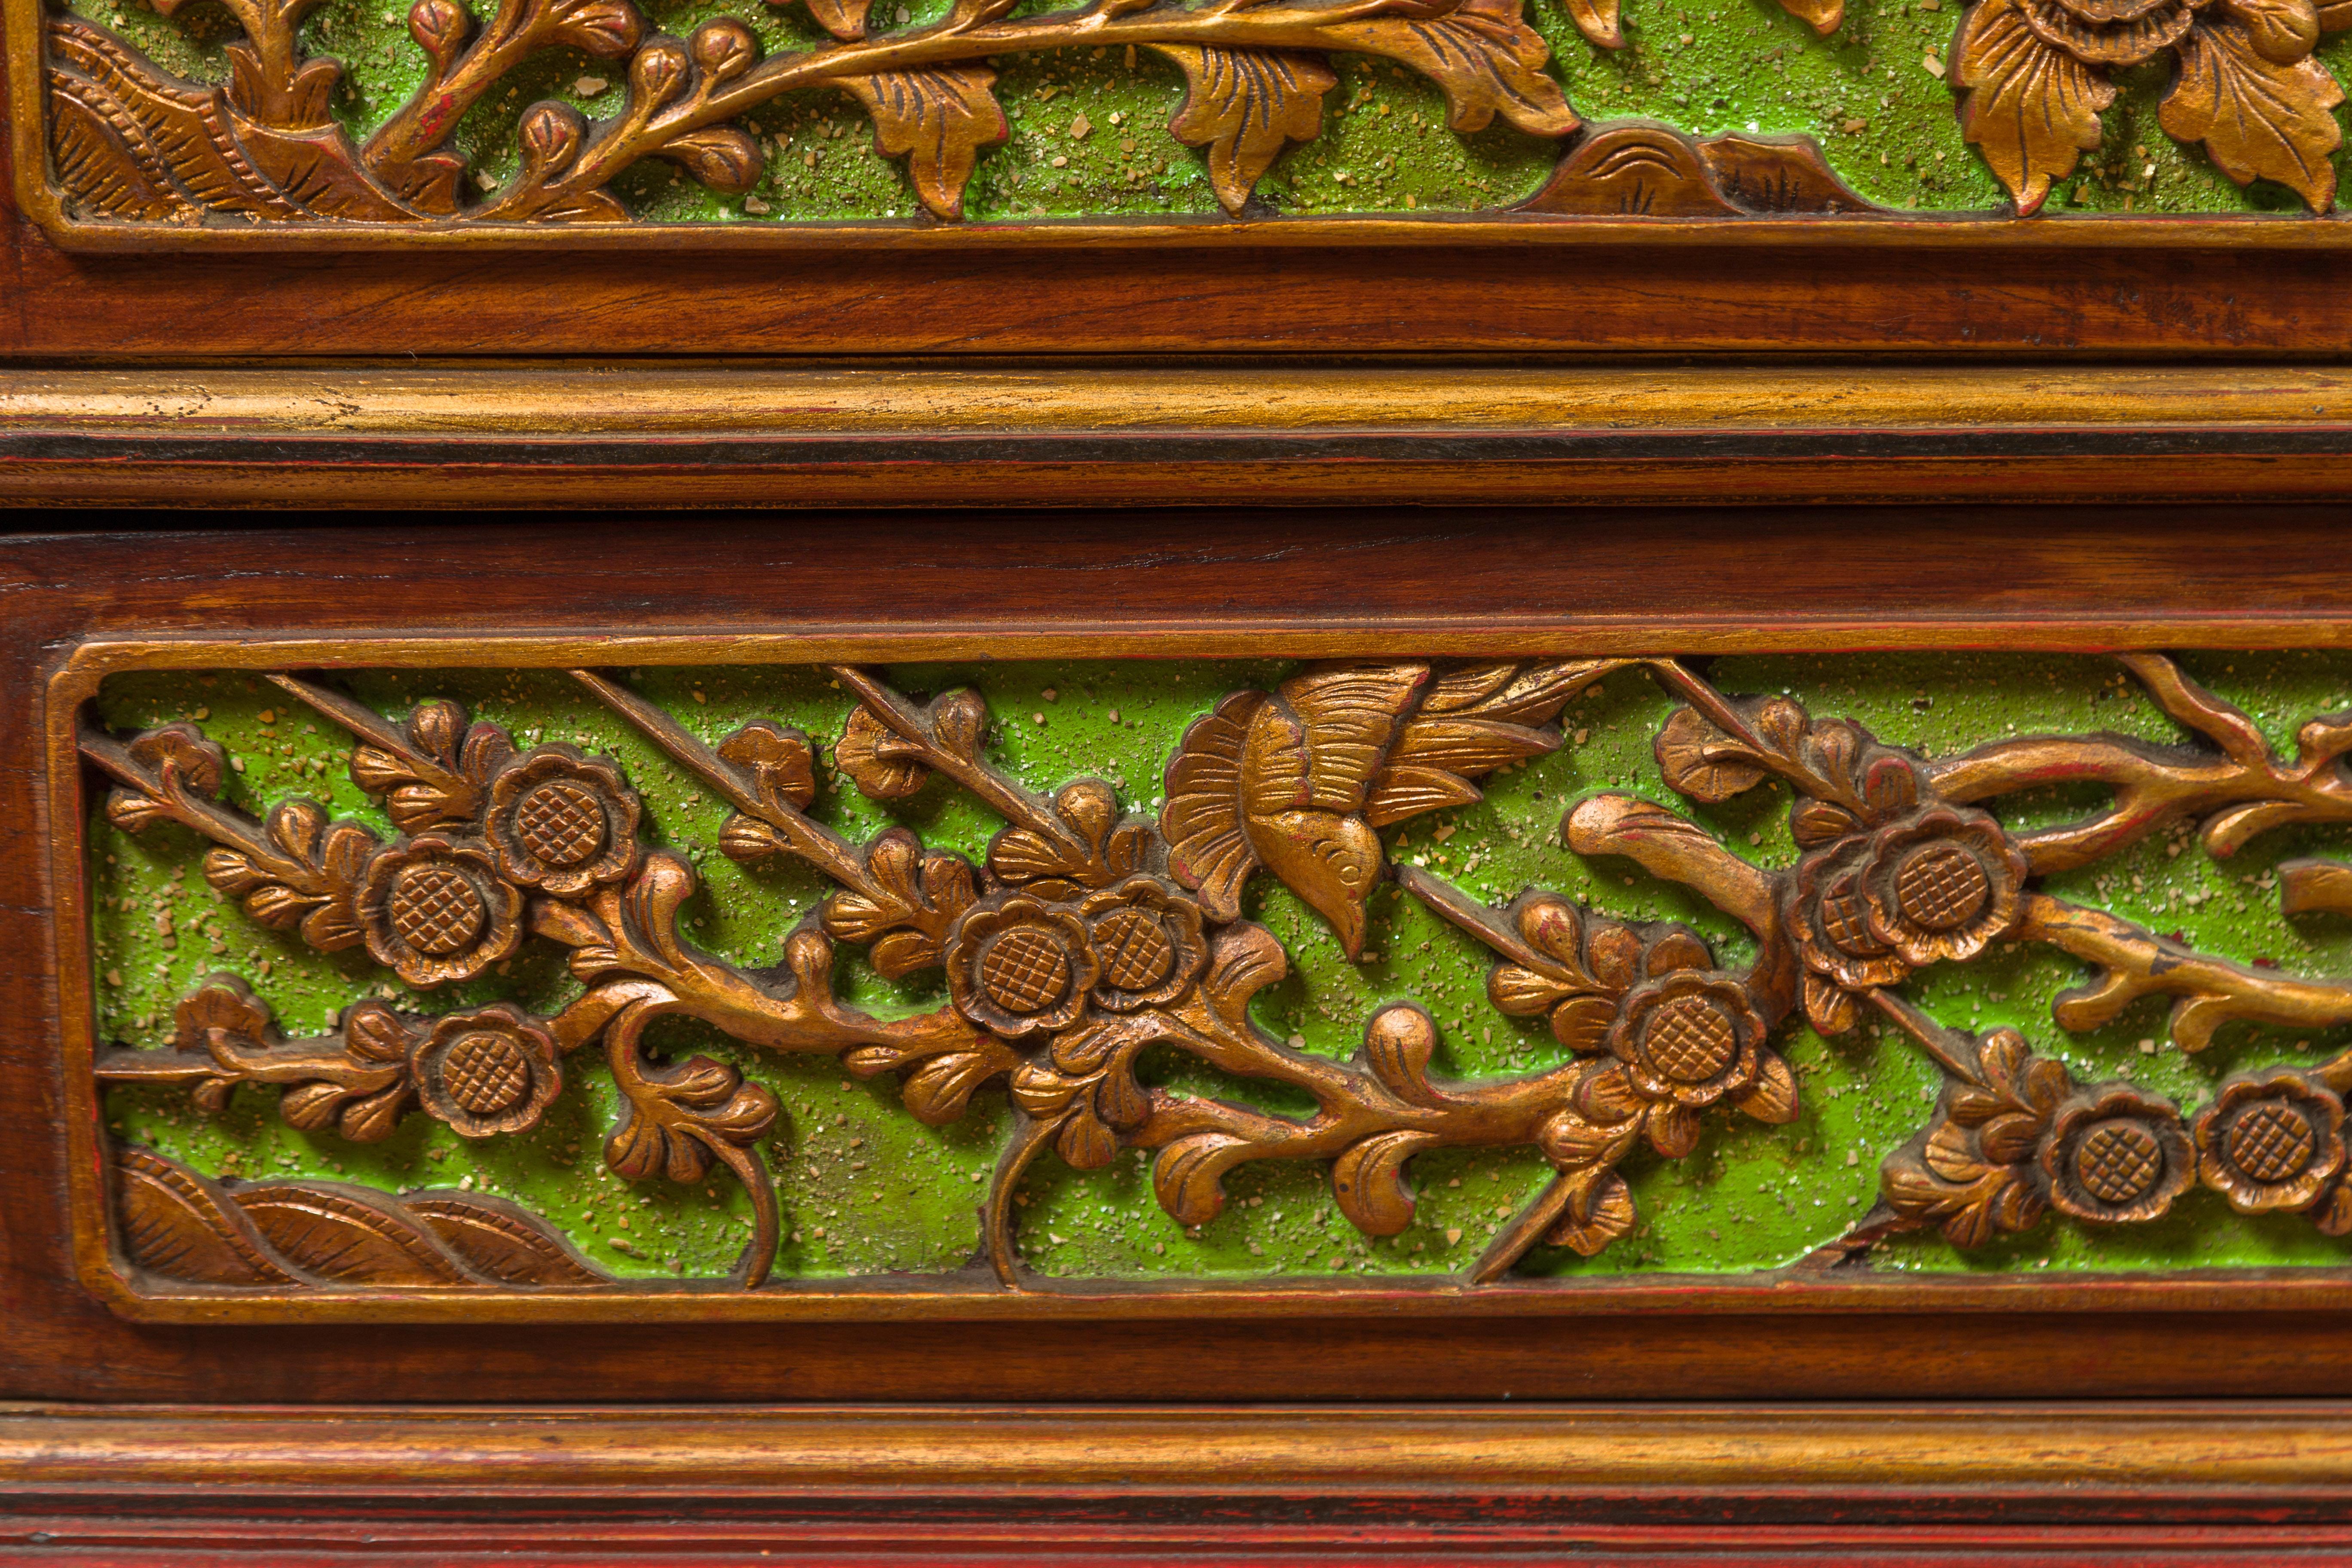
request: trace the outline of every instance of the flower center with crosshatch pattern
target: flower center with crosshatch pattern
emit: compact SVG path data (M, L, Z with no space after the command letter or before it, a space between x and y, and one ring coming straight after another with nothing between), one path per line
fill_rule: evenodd
M442 1079L452 1100L477 1116L490 1116L516 1105L530 1089L530 1065L521 1048L506 1037L489 1032L467 1035L448 1049Z
M2162 1170L2162 1154L2155 1135L2134 1122L2110 1121L2093 1129L2084 1139L2075 1156L2076 1172L2085 1189L2108 1205L2125 1205L2139 1198L2150 1191Z
M607 833L604 812L594 795L579 785L555 780L534 788L520 803L515 819L515 831L524 847L544 866L569 868L585 863L604 847Z
M2228 1134L2227 1152L2232 1163L2260 1183L2273 1184L2287 1180L2304 1170L2317 1149L2316 1139L2307 1120L2287 1106L2273 1103L2257 1106L2237 1121Z
M1738 1043L1735 1027L1718 1006L1703 997L1674 997L1657 1007L1651 1015L1643 1043L1646 1055L1661 1072L1681 1083L1703 1083L1719 1074L1737 1056Z
M1896 873L1895 890L1898 905L1908 918L1931 930L1948 931L1966 924L1982 910L1991 893L1990 879L1975 858L1951 845L1930 845L1907 856Z
M980 973L989 998L1009 1013L1024 1016L1046 1010L1066 995L1073 978L1068 954L1052 937L1032 930L1017 929L993 942L981 962Z
M1139 910L1120 910L1108 917L1096 929L1097 947L1110 984L1120 991L1142 991L1166 979L1176 960L1176 950L1159 921Z
M477 938L488 915L478 890L461 873L445 867L423 866L404 870L395 883L388 904L392 921L400 937L421 952L440 956L461 951Z

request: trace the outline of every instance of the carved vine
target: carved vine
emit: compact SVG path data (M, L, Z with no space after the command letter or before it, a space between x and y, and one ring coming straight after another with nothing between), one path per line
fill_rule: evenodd
M223 0L242 36L226 47L229 79L215 84L176 77L96 23L59 11L43 19L51 172L80 219L206 226L257 224L469 225L630 222L614 180L644 159L663 159L723 196L750 194L772 153L742 117L780 95L814 88L840 91L870 119L877 153L900 161L925 215L955 221L978 161L1012 133L994 90L998 58L1072 48L1151 52L1178 68L1188 90L1166 129L1178 143L1202 150L1212 189L1231 217L1268 216L1255 187L1281 155L1321 135L1334 52L1370 54L1421 74L1445 94L1450 129L1470 134L1499 121L1561 145L1552 179L1517 211L1554 216L1713 217L1878 213L1835 177L1811 138L1728 134L1701 141L1650 122L1585 123L1546 67L1550 51L1515 0L1094 0L1072 9L1020 15L1013 0L957 0L944 17L919 26L877 26L868 0L802 0L829 41L771 58L740 18L717 16L680 37L657 31L630 0L496 0L478 16L465 0L414 0L407 29L425 68L411 96L360 142L330 112L342 63L304 52L302 23L322 0ZM2112 75L2170 55L2176 69L2158 115L2163 129L2242 186L2260 177L2286 185L2315 213L2333 206L2341 88L2314 52L2323 32L2352 25L2352 5L2305 0L1979 0L1963 14L1947 67L1961 129L2027 216L2103 142L2102 115L2117 97ZM516 123L517 167L501 184L474 171L454 140L461 123L536 55L558 47L613 63L625 85L620 108L600 120L556 99L528 105ZM1568 0L1568 15L1593 47L1623 47L1617 0ZM1841 26L1843 0L1780 0L1785 9L1825 37ZM167 18L185 1L156 0Z
M2274 826L2352 820L2352 715L2314 718L2282 757L2247 718L2155 655L2124 663L2196 742L2165 746L2105 734L2014 738L1934 762L1785 699L1727 697L1682 661L1609 658L1328 664L1223 700L1176 747L1157 821L1130 815L1109 783L1084 777L1041 795L991 760L987 706L970 689L918 703L865 668L829 669L856 702L834 758L856 789L890 802L941 778L1003 819L978 865L896 826L856 844L816 819L814 747L799 731L762 721L709 745L618 679L579 669L581 686L732 807L718 847L745 866L798 860L835 887L768 970L743 970L694 948L678 920L698 880L686 859L639 842L639 802L617 763L556 744L519 752L504 731L433 700L396 723L310 679L272 679L357 739L351 772L400 831L390 843L301 799L252 819L220 800L227 759L193 723L81 738L83 755L114 784L105 812L127 831L168 819L213 841L204 875L256 919L326 951L357 948L418 988L475 977L533 937L564 947L582 994L549 1018L499 1005L425 1018L365 1001L322 1038L287 1041L245 982L219 976L182 1002L172 1049L101 1051L101 1081L184 1084L208 1109L241 1084L277 1086L289 1123L367 1142L423 1113L473 1139L527 1131L562 1091L571 1053L601 1040L625 1106L604 1157L622 1177L700 1183L724 1165L751 1194L757 1226L736 1278L755 1287L771 1268L779 1221L761 1150L779 1110L770 1091L713 1060L658 1061L643 1034L661 1016L694 1016L759 1049L835 1056L856 1075L897 1074L908 1113L933 1126L961 1119L982 1085L1004 1085L1013 1121L980 1213L979 1258L1006 1289L1024 1286L1013 1191L1041 1156L1086 1171L1145 1150L1160 1205L1188 1227L1218 1215L1228 1173L1256 1160L1324 1163L1340 1212L1368 1236L1396 1235L1414 1217L1411 1162L1435 1148L1533 1146L1555 1173L1466 1273L1471 1284L1501 1279L1539 1242L1597 1254L1637 1223L1625 1163L1690 1154L1709 1115L1793 1121L1800 1086L1775 1045L1796 1017L1833 1037L1882 1016L1938 1064L1948 1084L1932 1125L1885 1163L1883 1203L1826 1256L1857 1258L1887 1234L1933 1226L1964 1247L2058 1214L2092 1225L2153 1219L2200 1180L2242 1208L2305 1211L2332 1235L2352 1229L2342 1118L2352 1059L2237 1074L2193 1110L2126 1083L2084 1085L2012 1030L1978 1038L1945 1028L1902 994L1915 973L2013 942L2054 947L2089 972L2053 1011L2063 1029L2098 1028L2147 995L2171 998L2170 1038L2192 1053L2230 1023L2310 1029L2352 1021L2352 981L2300 978L2200 953L2037 885L2183 823L2219 858ZM1698 894L1753 935L1754 961L1733 969L1685 927L1622 921L1536 887L1497 910L1389 852L1384 828L1482 798L1475 780L1556 748L1562 708L1605 676L1632 668L1683 700L1654 740L1664 782L1706 805L1776 781L1790 789L1796 862L1770 870L1735 853L1691 817L1622 794L1593 794L1565 813L1562 840L1579 857L1618 857ZM1435 1072L1436 1026L1410 1000L1378 1008L1347 1062L1294 1048L1251 1018L1251 999L1286 972L1282 944L1244 910L1258 878L1286 887L1359 958L1373 889L1391 884L1490 950L1489 1001L1506 1016L1545 1019L1567 1059L1520 1076L1456 1081ZM251 1195L134 1153L123 1164L126 1247L146 1267L223 1284L315 1283L327 1276ZM839 1000L830 980L843 942L892 978L939 971L948 1001L929 1014L883 1021ZM1147 1049L1168 1047L1231 1078L1304 1093L1307 1115L1147 1085L1136 1067ZM2105 786L2109 804L2076 822L2012 831L1981 804L2060 781ZM2352 911L2352 870L2308 859L2281 868L2287 907ZM455 1282L584 1283L498 1274L432 1214ZM300 1203L390 1235L384 1202L311 1194Z

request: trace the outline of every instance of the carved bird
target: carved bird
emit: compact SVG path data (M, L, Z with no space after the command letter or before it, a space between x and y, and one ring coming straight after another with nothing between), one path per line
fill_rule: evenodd
M1426 811L1477 802L1483 795L1468 779L1557 746L1559 734L1548 724L1568 700L1624 660L1582 660L1483 664L1434 676L1426 663L1354 663L1310 667L1268 692L1236 691L1189 729L1169 769L1161 825L1175 877L1198 891L1208 912L1220 921L1239 919L1241 890L1253 872L1264 866L1331 923L1350 960L1361 956L1368 896L1387 871L1379 828Z

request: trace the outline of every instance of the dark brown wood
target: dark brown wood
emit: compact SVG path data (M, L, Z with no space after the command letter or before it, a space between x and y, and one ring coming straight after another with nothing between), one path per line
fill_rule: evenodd
M1831 353L2322 358L2352 349L2352 322L2338 307L2352 256L2323 250L2176 249L2134 243L2018 262L1995 241L1885 250L1792 243L1741 250L1734 267L1714 247L1643 247L1637 239L1565 247L1161 250L1148 263L1119 247L950 252L846 250L750 261L706 250L581 259L559 254L299 255L251 260L66 255L38 232L0 179L0 358L127 362L274 355L1049 353L1748 353L1796 347Z

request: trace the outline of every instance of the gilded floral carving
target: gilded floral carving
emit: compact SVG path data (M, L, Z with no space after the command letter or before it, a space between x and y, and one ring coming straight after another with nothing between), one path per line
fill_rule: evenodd
M1922 977L2023 943L2069 955L2088 975L2053 1009L2060 1030L2096 1029L2142 997L2168 998L2172 1042L2193 1054L2227 1023L2313 1030L2352 1021L2352 984L2220 959L2047 890L2045 880L2165 833L2224 854L2272 827L2352 821L2340 720L2305 722L2294 758L2162 657L2128 655L2124 666L2193 741L2168 746L2106 734L2011 736L1934 759L1780 697L1736 697L1675 658L1321 663L1221 700L1176 743L1158 816L1132 815L1111 782L1086 775L1041 793L994 760L987 704L968 689L917 701L865 667L827 668L854 708L831 750L841 784L896 803L935 780L1003 818L980 866L896 824L856 843L818 818L817 745L797 729L761 720L709 745L627 683L589 669L572 679L730 809L716 846L754 875L797 862L831 884L770 970L738 968L693 944L684 917L701 883L688 858L645 843L638 799L619 763L556 744L519 751L501 730L429 701L397 723L317 680L274 676L282 689L354 736L351 774L403 829L389 842L300 798L252 819L218 799L230 761L190 722L121 737L86 727L81 753L110 784L106 819L131 833L171 821L214 842L205 874L254 916L331 952L355 946L420 990L475 980L531 940L564 952L575 994L549 1016L500 1001L421 1016L368 999L318 1038L286 1039L248 977L218 976L182 1002L169 1049L100 1051L100 1080L184 1085L209 1110L242 1084L277 1085L288 1123L358 1142L381 1141L414 1111L478 1141L528 1131L567 1092L569 1055L602 1043L624 1104L604 1157L625 1180L705 1183L727 1166L758 1217L737 1281L765 1280L780 1235L768 1158L781 1108L770 1089L708 1056L667 1061L646 1043L656 1019L693 1017L754 1050L835 1057L856 1076L897 1075L906 1112L931 1125L961 1120L982 1085L1002 1085L1014 1116L980 1208L979 1251L1001 1289L1030 1289L1013 1194L1041 1157L1087 1171L1140 1153L1159 1205L1187 1227L1217 1215L1234 1170L1265 1160L1321 1165L1340 1214L1368 1237L1397 1236L1414 1220L1413 1162L1444 1149L1535 1149L1551 1173L1464 1275L1471 1286L1505 1279L1540 1244L1598 1255L1642 1223L1627 1162L1689 1158L1712 1118L1788 1124L1805 1093L1783 1047L1801 1020L1831 1037L1891 1024L1943 1077L1929 1124L1884 1160L1879 1203L1826 1252L1851 1263L1893 1235L1932 1228L1963 1249L2051 1223L2110 1228L2159 1220L2200 1182L2242 1213L2301 1213L2329 1236L2352 1230L2344 1112L2352 1058L2236 1071L2191 1104L2122 1079L2087 1083L2018 1028L1967 1033L1934 1019L1914 996ZM1784 789L1794 859L1776 869L1738 854L1690 815L1612 789L1562 803L1560 844L1584 862L1630 864L1696 897L1748 934L1742 957L1682 922L1623 921L1540 886L1495 908L1396 847L1399 826L1480 798L1479 780L1559 747L1566 705L1621 671L1675 700L1653 748L1664 785L1696 805ZM1504 1016L1544 1020L1562 1059L1514 1076L1455 1079L1438 1071L1438 1026L1410 996L1372 1006L1352 1060L1307 1053L1263 1027L1252 1007L1291 962L1252 900L1276 888L1299 900L1350 963L1363 957L1371 894L1407 898L1491 954L1484 999ZM142 1268L244 1287L331 1289L310 1221L363 1231L381 1283L508 1280L415 1214L361 1194L225 1185L128 1149L124 1247ZM945 999L928 1011L882 1017L835 994L843 943L891 978L933 973ZM2073 819L2017 826L1993 803L2060 780L2100 785L2108 803ZM509 1232L527 1283L583 1283L529 1217L467 1219ZM2340 866L2288 860L2281 895L2295 910L2346 908ZM1233 1099L1176 1092L1138 1070L1148 1051L1172 1052L1236 1084ZM1277 1085L1312 1110L1263 1109L1248 1085Z

